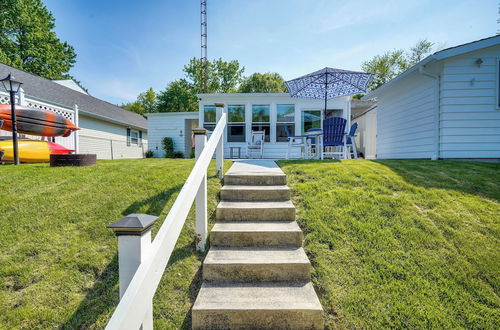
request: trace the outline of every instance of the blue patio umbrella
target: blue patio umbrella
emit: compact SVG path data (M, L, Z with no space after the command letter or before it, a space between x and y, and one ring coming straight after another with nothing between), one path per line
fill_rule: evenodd
M344 70L326 67L320 70L300 77L289 81L285 82L291 97L320 99L325 99L325 111L327 107L327 100L341 96L365 93L369 82L370 82L374 75L368 73Z

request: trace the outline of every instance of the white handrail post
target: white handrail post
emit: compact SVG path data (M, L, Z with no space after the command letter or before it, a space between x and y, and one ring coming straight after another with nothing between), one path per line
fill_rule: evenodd
M219 140L216 149L216 169L217 177L221 179L223 178L223 174L224 148L224 144L225 128L223 134ZM218 103L215 104L216 108L216 117L217 123L218 123L222 116L224 109L224 104Z
M204 251L207 237L207 173L205 172L202 180L198 189L195 200L196 235L196 248L200 251ZM196 128L192 130L195 137L195 159L198 160L204 148L207 141L207 130L203 128Z
M151 244L151 227L158 217L145 214L130 214L119 221L107 227L113 230L118 238L119 279L120 299L122 298L139 265L147 258ZM141 329L146 330L153 329L153 308L151 300L150 305L142 321Z

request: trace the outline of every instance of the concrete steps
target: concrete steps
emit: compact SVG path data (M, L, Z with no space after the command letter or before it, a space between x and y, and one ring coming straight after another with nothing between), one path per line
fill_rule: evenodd
M204 282L193 308L193 329L319 329L323 329L322 308L311 282L238 283L223 282Z
M221 195L221 200L230 201L285 201L289 200L291 195L290 190L286 185L259 186L241 185L226 185L222 187L220 197Z
M295 221L243 221L235 222L219 222L215 224L211 231L210 240L212 246L239 247L283 247L287 246L294 247L298 247L302 246L303 235L301 230Z
M261 282L264 281L309 281L310 277L311 265L307 256L302 248L291 248L287 247L283 248L272 248L268 247L264 248L246 247L242 248L226 247L212 247L206 257L203 266L203 279L209 281Z
M256 220L267 221L291 221L295 220L296 210L292 202L288 200L289 201L221 201L216 210L216 215L218 220L233 221L252 221Z
M221 190L221 200L216 211L218 222L214 225L210 237L211 247L203 263L203 283L192 309L192 329L323 329L323 311L310 280L311 264L302 247L303 234L295 220L295 208L290 199L290 190L286 185L286 176L272 160L236 161L224 177L224 186Z

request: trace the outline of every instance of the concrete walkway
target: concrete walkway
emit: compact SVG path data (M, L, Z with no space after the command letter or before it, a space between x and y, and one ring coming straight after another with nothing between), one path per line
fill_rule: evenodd
M213 227L210 237L211 246L203 265L203 283L192 310L193 329L323 329L323 311L318 298L310 281L311 264L302 247L303 234L295 220L295 208L290 199L290 190L286 185L286 176L273 160L240 160L235 162L224 177L224 185L221 191L221 200L217 208L217 222Z

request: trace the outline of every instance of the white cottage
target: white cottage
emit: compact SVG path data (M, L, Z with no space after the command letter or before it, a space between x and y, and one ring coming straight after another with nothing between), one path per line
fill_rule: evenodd
M377 109L377 123L376 151L378 159L399 158L448 159L500 159L500 91L499 87L500 69L500 36L494 36L436 52L381 87L365 96L364 99L376 98L378 102Z
M230 93L226 94L199 94L199 111L194 118L192 113L161 113L148 115L149 144L155 151L157 156L162 156L161 141L166 136L174 138L174 148L188 156L190 151L191 127L200 126L212 131L216 123L216 116L215 103L222 103L229 119L224 139L225 158L230 156L229 147L240 147L242 157L247 157L246 150L247 143L251 137L252 130L265 131L264 158L280 159L285 158L288 147L288 139L285 126L292 135L303 135L309 128L321 128L324 119L335 116L347 119L347 127L350 127L350 96L343 96L328 101L326 113L324 109L324 100L300 98L292 98L288 93ZM293 158L298 158L301 150L295 147L290 155ZM197 121L192 120L197 117Z

